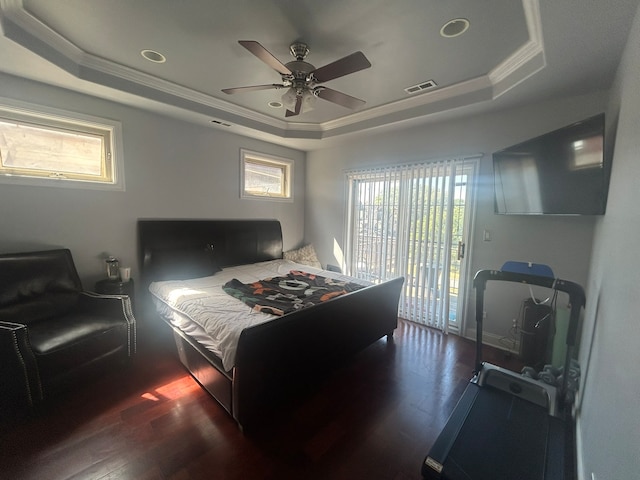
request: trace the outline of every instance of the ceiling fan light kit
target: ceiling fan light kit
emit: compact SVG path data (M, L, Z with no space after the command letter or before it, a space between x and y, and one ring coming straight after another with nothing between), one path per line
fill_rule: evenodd
M283 64L260 44L255 41L239 41L240 44L261 60L280 74L282 83L228 88L221 90L225 93L232 94L250 91L287 88L281 98L282 103L286 109L285 116L290 117L313 110L317 97L347 108L354 109L364 105L365 101L331 89L318 84L371 67L370 63L361 51L352 54L317 69L304 60L309 53L308 45L300 42L293 43L289 50L295 60Z
M282 104L289 111L295 112L297 100L301 96L300 114L305 113L312 110L314 108L317 96L314 91L303 89L299 95L297 88L290 88L281 96Z

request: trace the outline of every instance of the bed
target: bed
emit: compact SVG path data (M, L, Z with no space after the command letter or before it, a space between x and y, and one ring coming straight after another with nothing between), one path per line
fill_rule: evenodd
M272 412L284 407L291 398L313 385L315 381L356 353L385 336L391 341L397 322L398 302L404 279L400 277L380 284L366 284L351 278L361 285L358 289L312 306L278 316L252 312L237 299L226 294L224 303L237 302L251 317L235 339L232 355L217 350L197 330L187 328L182 322L205 303L212 312L210 300L202 294L218 288L232 277L248 278L265 275L269 272L284 273L289 270L302 270L327 278L348 279L339 274L283 261L283 247L281 225L277 220L184 220L140 219L138 223L138 241L141 278L144 290L150 289L147 305L153 303L156 317L171 328L180 361L200 384L235 420L243 430L259 425ZM196 303L189 308L159 300L162 294L172 299L171 291L195 292ZM248 270L250 264L257 264L258 271ZM224 307L220 307L223 317L227 315Z

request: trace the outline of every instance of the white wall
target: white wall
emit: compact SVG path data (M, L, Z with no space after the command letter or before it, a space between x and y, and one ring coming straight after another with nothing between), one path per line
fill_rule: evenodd
M0 184L0 251L19 250L53 246L62 246L71 249L78 270L86 288L91 288L96 278L104 276L103 251L115 255L125 264L133 266L133 275L137 276L136 222L137 218L276 218L282 222L285 249L301 245L304 234L304 207L305 153L240 136L210 127L187 123L83 95L0 74L0 96L113 119L121 121L123 130L126 192L112 192L44 187L34 187ZM294 160L294 201L288 203L239 199L239 154L240 148L286 157Z
M591 95L556 100L515 109L422 126L389 133L370 132L369 136L330 148L309 152L307 159L307 191L305 240L314 243L322 263L340 263L334 254L335 245L344 250L345 170L360 166L392 164L469 154L485 153L481 162L475 230L470 235L471 276L481 268L499 268L506 260L529 261L551 265L556 276L585 285L587 281L595 217L532 217L494 215L493 208L492 152L603 111L606 107L607 93L599 92ZM528 296L528 290L515 290L509 284L497 288L489 287L485 296L487 316L484 330L494 341L507 333L523 299ZM470 305L467 312L467 334L471 334L475 327L474 307ZM491 231L492 241L483 243L481 234L485 228Z
M583 370L583 381L577 417L578 457L580 479L591 480L592 471L597 480L640 479L640 415L637 408L640 397L640 376L637 369L640 364L640 260L636 248L640 240L640 201L638 196L640 181L640 91L637 86L640 72L640 11L639 7L627 44L626 50L618 70L609 110L611 116L619 116L607 213L596 224L591 270L580 359Z

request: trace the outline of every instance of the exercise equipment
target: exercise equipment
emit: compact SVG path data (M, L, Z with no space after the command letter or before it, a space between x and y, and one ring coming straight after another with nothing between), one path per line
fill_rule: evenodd
M473 284L476 291L476 321L477 325L476 356L474 375L422 465L421 470L424 480L546 480L570 478L570 471L573 467L566 450L567 439L572 427L571 409L580 369L571 359L576 340L581 309L585 304L585 295L582 287L576 283L556 278L549 267L509 261L501 270L481 270L475 275ZM482 336L485 288L488 281L508 281L551 288L568 294L571 308L566 338L566 355L564 365L559 369L548 368L538 373L535 369L526 369L520 374L482 361ZM540 375L553 384L539 380Z

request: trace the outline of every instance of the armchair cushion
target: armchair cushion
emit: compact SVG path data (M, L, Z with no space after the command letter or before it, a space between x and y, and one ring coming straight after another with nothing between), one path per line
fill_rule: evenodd
M65 249L47 251L0 255L0 320L11 321L27 324L50 316L54 316L73 307L82 288L81 282L72 259L71 252ZM24 308L25 314L20 318Z
M66 379L92 367L96 363L108 357L117 356L122 359L127 357L127 343L123 341L127 335L127 326L121 323L116 325L110 318L97 316L92 318L75 314L70 314L60 318L55 322L42 322L28 327L30 343L33 350L45 391L64 383Z
M37 323L41 320L59 316L73 309L77 305L79 292L63 292L58 294L50 293L42 293L38 295L15 295L13 303L5 306L0 306L0 319L6 321L27 324Z
M28 330L31 347L36 355L44 356L53 354L57 351L71 349L93 337L107 335L115 330L126 330L126 325L119 321L115 321L113 317L97 314L90 315L83 313L72 312L57 317L55 321L42 321L30 324Z

